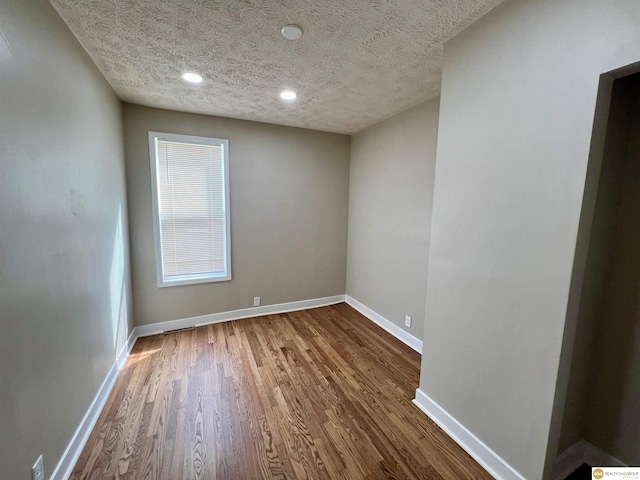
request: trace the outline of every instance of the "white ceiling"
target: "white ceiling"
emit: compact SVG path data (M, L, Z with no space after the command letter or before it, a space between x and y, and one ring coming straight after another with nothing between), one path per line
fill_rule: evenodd
M351 134L436 95L440 85L443 43L503 0L88 0L50 0L123 101L167 109L237 118ZM280 36L280 28L289 22L301 25L305 32L301 40L289 41ZM186 70L198 71L206 81L196 86L185 83L179 75ZM295 103L285 105L277 95L283 87L298 91L299 97Z

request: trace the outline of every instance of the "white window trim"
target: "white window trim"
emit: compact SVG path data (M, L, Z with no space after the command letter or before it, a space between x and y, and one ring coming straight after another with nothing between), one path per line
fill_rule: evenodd
M150 131L148 135L149 141L150 170L151 174L152 206L157 282L158 288L215 282L228 281L232 280L231 259L231 234L230 211L229 176L229 143L227 139L223 139L156 132ZM203 145L214 145L223 147L223 162L225 218L226 275L214 274L207 274L187 275L175 280L164 280L162 257L162 248L158 198L157 175L157 140L162 140Z

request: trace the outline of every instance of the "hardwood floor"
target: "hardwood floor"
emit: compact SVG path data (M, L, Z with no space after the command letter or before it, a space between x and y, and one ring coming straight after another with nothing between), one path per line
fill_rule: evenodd
M424 479L488 479L493 478L411 403L419 380L420 356L347 305L340 305L210 325L187 331L142 338L137 341L73 473L71 479L344 479L413 478Z

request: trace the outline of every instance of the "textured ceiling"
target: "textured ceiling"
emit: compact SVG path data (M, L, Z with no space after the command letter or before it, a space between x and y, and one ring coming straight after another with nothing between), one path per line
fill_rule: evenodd
M216 115L351 134L439 93L443 43L503 0L141 0L50 0L123 101L167 109ZM280 36L280 28L289 22L301 25L306 33L299 41L290 41ZM186 70L196 71L206 78L201 85L186 84L179 75ZM298 91L299 97L295 103L285 104L277 96L283 87Z

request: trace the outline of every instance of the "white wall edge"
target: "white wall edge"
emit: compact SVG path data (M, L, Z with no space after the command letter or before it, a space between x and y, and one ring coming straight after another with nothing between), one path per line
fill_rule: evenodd
M134 335L135 328L133 329L126 342L121 349L92 402L80 423L51 476L49 480L67 480L72 473L73 469L87 442L112 390L116 380L123 365L137 339Z
M585 463L591 466L626 467L627 465L618 459L600 449L586 440L580 440L568 448L561 454L557 458L554 465L553 476L553 480L564 480L580 466Z
M171 330L194 327L260 316L284 313L326 306L337 304L345 301L345 295L337 295L333 296L278 304L268 305L205 315L138 326L134 330L136 338L141 337L159 334Z
M485 444L463 425L421 390L422 389L416 389L416 397L412 402L429 417L488 472L495 478L499 480L525 480L523 476L519 473Z
M421 340L407 332L379 314L349 295L345 295L344 301L360 313L371 320L392 335L416 351L421 354L423 347L423 343Z

